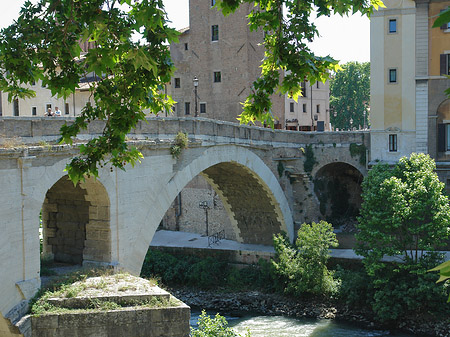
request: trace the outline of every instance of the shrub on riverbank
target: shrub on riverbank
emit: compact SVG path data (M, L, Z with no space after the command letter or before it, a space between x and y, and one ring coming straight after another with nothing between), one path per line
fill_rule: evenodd
M317 223L308 224L304 223L299 229L297 239L294 245L290 244L287 238L280 234L274 235L274 246L276 253L276 257L272 262L273 267L277 280L277 288L281 288L287 294L291 294L298 297L306 295L330 295L337 292L338 281L333 278L334 272L327 269L327 263L330 256L330 248L338 246L338 243L332 225L324 221Z
M155 249L149 249L144 262L141 272L142 277L159 277L164 285L175 286L180 285L198 287L204 289L219 288L228 288L234 290L241 290L254 289L268 291L273 291L273 279L271 269L267 261L262 260L256 265L252 265L239 268L226 262L209 257L203 258L187 255L179 255L175 256Z
M224 317L218 314L212 318L203 311L199 317L198 322L198 328L191 328L191 332L190 337L217 337L221 336L226 337L249 337L251 336L249 331L243 336L235 332L232 328L228 327L228 323Z

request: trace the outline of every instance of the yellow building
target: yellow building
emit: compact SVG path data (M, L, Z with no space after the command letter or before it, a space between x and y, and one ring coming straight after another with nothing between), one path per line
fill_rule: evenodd
M428 153L438 161L438 168L445 169L445 161L450 160L450 126L450 103L443 90L450 87L450 80L443 75L449 75L450 43L450 30L448 24L440 28L431 28L436 15L442 10L450 6L450 1L404 0L385 0L386 8L381 9L372 15L371 22L371 160L396 161L402 156L415 152ZM440 177L445 179L443 172Z
M88 101L92 104L94 103L86 83L80 83L77 91L65 100L52 95L50 90L44 87L43 88L39 82L29 87L36 92L36 96L28 99L17 99L11 102L8 101L8 93L0 92L0 116L43 117L46 111L50 108L54 112L57 106L61 112L61 116L71 117L79 115L82 109Z

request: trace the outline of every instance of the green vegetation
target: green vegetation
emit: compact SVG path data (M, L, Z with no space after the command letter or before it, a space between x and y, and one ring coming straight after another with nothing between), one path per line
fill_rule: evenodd
M187 133L179 131L176 136L174 144L170 147L170 152L173 158L178 158L184 148L185 150L188 146L188 137Z
M8 92L8 99L33 97L36 93L29 87L38 80L50 90L53 96L67 98L74 92L83 78L88 86L95 105L87 102L80 115L71 126L66 124L61 128L61 141L71 144L82 130L87 129L90 122L100 120L106 122L102 133L87 143L79 146L80 156L74 158L67 166L68 175L75 182L87 175L98 176L98 168L109 162L115 167L123 169L127 163L135 164L141 160L142 154L138 149L128 146L125 136L146 117L145 109L153 113L170 110L174 101L164 93L164 85L170 81L174 69L167 44L178 41L178 33L169 27L167 18L162 1L100 0L41 0L36 3L26 1L14 23L0 32L0 68L7 70L0 75L0 91ZM314 22L317 17L358 13L369 15L383 3L379 0L364 1L350 0L318 0L314 2L306 2L300 7L298 0L228 0L217 1L216 8L228 16L244 3L257 4L248 16L250 30L263 29L266 52L262 66L262 74L254 83L252 92L245 102L240 119L242 124L258 121L274 126L270 96L275 93L291 95L296 101L301 92L301 82L307 80L312 84L318 81L325 82L331 72L340 69L337 61L328 56L320 57L311 52L307 43L320 34ZM91 47L82 58L80 42L91 42Z
M352 127L361 128L369 126L370 85L370 62L365 62L361 63L357 62L348 62L342 66L342 70L337 71L330 79L330 121L332 125L340 130L351 130Z
M393 168L383 163L375 165L363 182L363 202L359 219L358 228L356 252L364 257L365 274L366 285L359 291L366 295L359 298L370 306L378 319L382 321L393 321L412 314L434 316L450 312L444 305L448 292L448 283L443 287L435 284L435 276L426 271L442 262L442 255L431 252L443 245L449 234L450 220L450 210L448 198L443 193L444 186L439 180L435 172L435 163L427 154L412 154L410 158L403 157ZM401 256L401 262L385 262L383 256ZM355 294L346 298L357 298Z
M277 278L277 286L282 288L285 293L299 297L305 295L329 295L336 292L338 283L333 277L333 272L329 270L326 265L329 258L329 251L330 247L336 247L338 243L331 224L321 220L319 223L312 223L311 225L304 223L298 231L298 237L294 245L291 245L285 236L281 234L275 235L274 240L274 246L276 253L276 257L272 262L275 274Z
M378 164L374 166L362 183L363 193L363 201L359 219L356 252L365 257L365 264L370 269L384 266L380 261L384 255L394 256L402 255L405 262L418 263L424 251L431 251L443 245L448 238L450 225L450 212L449 199L443 194L444 184L440 182L435 171L435 162L426 154L412 154L410 158L404 157L392 168L385 164ZM373 273L375 269L368 272Z
M283 174L285 171L285 166L283 162L282 161L278 161L277 168L278 174L280 179L281 177L282 179Z
M440 273L440 277L437 283L444 282L450 279L450 261L447 261L434 268L429 270L430 271L439 271ZM448 302L450 302L450 294L447 301Z
M363 144L357 145L359 144L351 143L349 148L350 152L352 158L356 156L359 156L359 163L362 165L366 165L366 153L367 149L365 145Z
M155 297L148 300L143 300L120 302L114 302L107 300L96 298L94 294L101 294L105 291L112 291L116 284L122 282L125 284L116 290L122 292L139 288L145 289L157 283L153 280L140 284L135 283L136 278L126 273L113 274L113 270L109 269L93 269L91 270L83 270L60 276L54 279L52 283L46 287L40 290L31 303L31 314L38 315L53 313L76 312L116 310L131 306L140 307L160 307L174 305L178 303L174 298L167 299ZM79 308L68 308L57 305L49 299L68 299L78 297L84 297L86 292L93 296Z
M305 159L304 164L304 169L306 173L311 173L315 164L317 163L311 143L310 145L309 143L304 150Z
M269 262L261 259L258 264L239 268L222 261L210 257L202 258L191 256L176 256L157 250L149 249L141 273L141 277L159 277L163 283L169 286L178 285L197 287L206 289L249 290L258 290L268 292L278 291L296 296L323 295L329 295L337 291L338 282L333 278L333 272L327 269L326 265L329 257L329 248L338 245L331 225L321 220L321 223L303 224L298 233L298 238L294 247L282 234L274 236L274 244L276 252L276 258Z
M356 310L368 311L378 321L389 325L409 319L420 319L432 323L447 319L450 314L450 307L446 304L450 291L450 262L442 263L442 256L434 251L444 244L450 227L450 209L447 198L435 172L435 162L424 154L412 154L410 158L403 158L394 166L379 164L375 165L363 182L363 203L358 228L356 252L364 257L362 263L356 262L330 267L329 248L337 244L331 225L326 222L303 224L298 233L298 238L293 245L282 235L274 236L275 258L271 261L239 270L223 261L188 257L178 258L159 252L153 252L148 255L143 270L147 269L152 274L160 275L164 281L210 288L249 290L258 290L283 293L295 298L314 297L323 297L338 305L346 305ZM440 271L442 283L436 284L436 274L427 271ZM385 261L384 256L397 256L397 260Z
M224 288L235 290L250 289L250 288L262 290L271 291L272 279L269 262L262 260L259 261L258 265L239 268L230 265L226 262L209 257L207 258L202 258L191 256L172 255L158 250L149 249L144 262L141 272L141 277L153 277L160 278L162 283L169 286L178 285L197 287L206 289L219 288Z
M218 314L213 318L208 315L203 310L202 313L199 317L198 322L198 328L195 329L191 327L191 337L251 337L250 332L248 332L243 336L236 333L233 329L229 328L226 319L222 316Z

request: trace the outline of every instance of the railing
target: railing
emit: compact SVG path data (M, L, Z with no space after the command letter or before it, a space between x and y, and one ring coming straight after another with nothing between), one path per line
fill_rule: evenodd
M214 244L219 244L221 239L222 240L225 239L225 231L223 230L220 231L212 235L208 236L208 247L211 248L211 245Z

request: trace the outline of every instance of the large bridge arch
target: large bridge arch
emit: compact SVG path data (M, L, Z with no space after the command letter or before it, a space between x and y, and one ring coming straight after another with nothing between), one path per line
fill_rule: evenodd
M238 233L238 240L247 243L271 244L273 234L284 230L292 241L294 237L293 218L286 197L276 177L259 156L247 148L231 145L211 147L195 155L191 161L181 164L167 183L156 193L158 200L151 200L153 205L144 216L141 223L146 227L141 229L132 253L133 259L127 259L126 268L135 272L139 271L151 240L161 220L175 198L184 187L198 174L202 174L213 186L221 197L233 225ZM267 226L264 230L257 229L259 222L261 227ZM140 204L149 202L150 200L143 200ZM195 151L198 149L188 149L184 151ZM254 198L254 202L250 202L249 198Z

